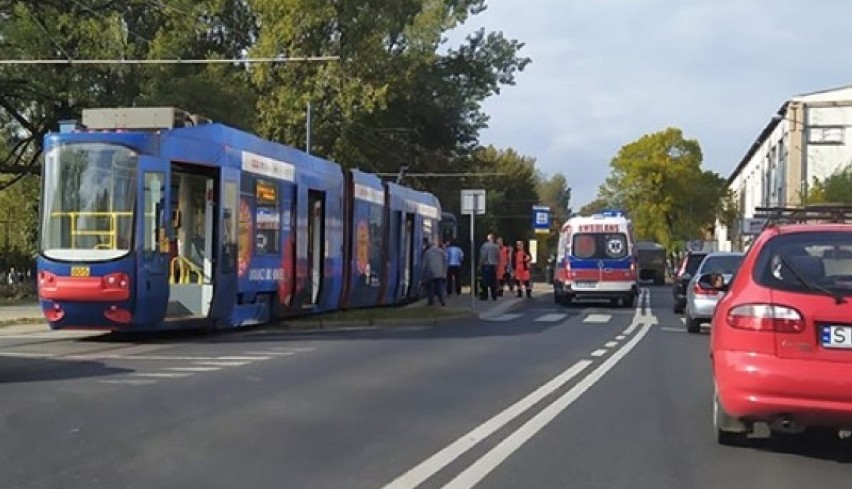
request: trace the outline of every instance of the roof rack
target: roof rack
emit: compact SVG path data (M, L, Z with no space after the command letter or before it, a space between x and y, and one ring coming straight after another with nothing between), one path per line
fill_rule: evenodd
M775 225L784 224L807 223L847 223L852 222L852 205L846 204L816 204L797 207L756 207L754 218L765 219L764 228Z

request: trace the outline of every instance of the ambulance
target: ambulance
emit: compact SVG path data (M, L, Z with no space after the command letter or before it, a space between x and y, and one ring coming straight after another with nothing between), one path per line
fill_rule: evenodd
M555 302L568 305L575 299L609 299L611 304L626 307L633 307L638 292L637 277L637 251L631 222L622 211L608 211L590 216L578 216L570 219L561 227L553 284Z

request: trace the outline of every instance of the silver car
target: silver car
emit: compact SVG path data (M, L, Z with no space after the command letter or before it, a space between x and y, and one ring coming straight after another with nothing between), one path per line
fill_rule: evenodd
M739 252L715 252L707 255L700 264L694 275L687 285L686 290L685 322L688 333L698 333L702 323L709 322L713 315L717 303L721 294L714 291L701 288L697 283L700 276L709 273L719 273L723 275L726 283L729 283L734 274L740 266L744 254Z

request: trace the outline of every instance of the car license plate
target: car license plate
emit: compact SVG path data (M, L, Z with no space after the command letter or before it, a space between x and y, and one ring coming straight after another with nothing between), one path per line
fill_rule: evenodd
M821 332L821 343L824 348L848 348L852 349L852 326L835 326L823 326Z
M70 272L70 277L90 277L90 267L86 266L72 266Z
M579 288L577 289L583 288L587 289L596 287L597 282L591 281L580 281L572 283L574 284L574 288Z

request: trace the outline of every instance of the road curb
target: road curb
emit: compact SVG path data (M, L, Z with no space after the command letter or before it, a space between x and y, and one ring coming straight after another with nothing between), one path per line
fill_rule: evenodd
M473 313L466 311L437 318L432 317L416 318L373 318L358 320L323 320L319 318L315 320L299 320L281 321L282 325L293 330L299 329L310 330L353 329L359 329L367 327L392 326L403 326L418 325L429 326L448 321L477 317Z

